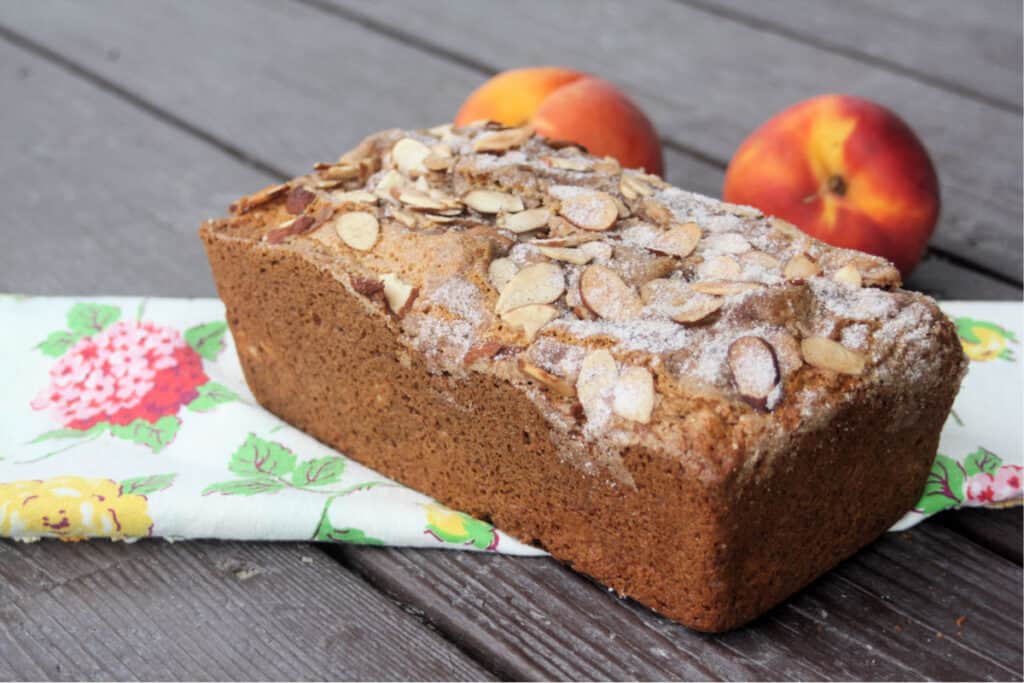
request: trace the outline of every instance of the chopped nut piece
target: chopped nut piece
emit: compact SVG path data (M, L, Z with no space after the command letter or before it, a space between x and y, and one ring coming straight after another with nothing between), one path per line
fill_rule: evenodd
M502 257L495 259L489 264L488 271L489 280L493 287L500 293L516 274L518 269L515 263L509 258Z
M567 396L572 396L576 393L573 385L566 380L539 367L520 357L517 363L520 371L527 376L535 380L560 395Z
M731 281L704 281L702 282L696 282L691 284L691 289L701 293L722 296L728 296L758 289L764 289L764 284L753 282Z
M746 336L736 339L730 346L728 352L728 363L734 383L742 399L757 410L766 410L774 407L769 400L780 381L780 375L777 361L773 347L762 338L754 336Z
M701 230L698 224L691 222L676 224L661 234L651 242L648 248L653 251L682 258L689 256L694 250L701 238Z
M517 196L504 192L488 190L473 190L463 197L464 203L470 208L485 214L496 214L500 212L521 212L524 208L522 200Z
M742 254L751 250L751 245L743 236L737 233L719 233L710 235L705 238L705 244L707 248L714 250L731 254Z
M275 184L267 187L253 194L243 198L231 204L229 210L233 213L241 215L278 197L285 193L289 188L289 184Z
M643 424L647 424L650 420L653 409L655 396L653 378L649 370L641 367L627 367L622 370L614 387L613 396L613 412L623 418Z
M551 217L551 212L545 208L536 208L517 212L505 214L499 217L498 222L499 227L503 228L512 232L519 233L540 229L546 226Z
M463 365L468 367L477 361L483 359L491 359L505 348L504 346L495 342L486 342L469 349L463 359Z
M588 308L602 318L619 321L632 319L640 316L642 305L639 295L623 281L617 272L604 266L592 265L584 270L579 281L579 291L581 299Z
M369 297L383 292L384 284L379 279L350 275L350 281L351 285L356 292Z
M857 375L862 373L866 362L863 356L826 337L815 336L806 338L801 341L801 352L804 359L811 366L844 374Z
M530 139L534 133L533 128L529 126L506 129L481 135L474 140L473 146L474 152L503 152L522 145Z
M352 212L343 214L336 220L335 229L340 239L355 250L366 251L371 249L377 241L379 233L379 224L375 215L364 212Z
M496 312L501 315L525 305L551 303L561 296L565 288L565 282L562 270L557 264L546 262L529 265L518 271L501 291L496 306Z
M854 265L845 265L834 273L833 278L836 281L855 289L862 287L862 277L860 272Z
M549 258L570 263L577 265L584 265L589 262L594 258L594 254L589 254L580 248L550 247L542 246L538 248L540 253Z
M619 217L618 207L613 197L606 193L598 191L581 191L562 200L559 211L562 216L576 226L582 229L594 231L603 231L611 228Z
M740 277L742 270L740 264L732 256L721 255L704 262L699 268L699 272L702 277L726 280L734 280Z
M541 328L559 315L558 309L550 304L533 304L514 309L502 315L502 320L514 328L521 328L524 332L528 342L532 342Z
M424 165L424 160L432 151L423 143L412 138L404 138L396 142L392 150L392 158L399 171L408 175L424 173L428 170Z
M790 280L803 280L815 276L821 272L820 266L813 260L806 255L801 253L793 257L787 262L783 271L783 275Z
M383 290L385 299L389 307L396 317L401 318L409 311L418 293L417 288L401 280L396 274L389 273L382 276Z
M604 400L614 387L618 377L618 365L610 352L604 349L600 349L587 353L582 362L576 384L576 393L588 417L592 414L596 404Z
M693 324L704 320L723 307L725 302L722 298L704 294L696 293L684 302L672 309L669 315L673 321L683 324Z

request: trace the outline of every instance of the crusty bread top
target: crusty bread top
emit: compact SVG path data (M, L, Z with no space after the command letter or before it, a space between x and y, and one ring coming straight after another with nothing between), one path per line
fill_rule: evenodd
M659 178L622 168L611 158L595 158L577 147L538 138L527 128L504 129L484 124L458 129L445 126L419 131L386 131L373 136L332 164L318 164L314 173L245 197L231 207L234 218L209 223L204 229L217 238L251 240L255 248L295 250L347 285L372 310L390 317L403 343L423 353L433 373L494 373L521 388L548 418L567 458L599 446L611 455L626 446L638 445L684 457L693 453L718 474L784 449L788 432L823 425L840 406L881 392L907 400L894 408L892 429L913 419L913 395L960 380L965 365L951 326L928 297L900 290L899 272L884 259L819 243L786 222L669 186Z

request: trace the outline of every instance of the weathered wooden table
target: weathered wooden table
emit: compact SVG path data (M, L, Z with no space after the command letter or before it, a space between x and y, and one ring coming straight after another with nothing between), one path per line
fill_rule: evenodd
M664 137L671 182L716 196L727 160L743 136L771 113L812 94L839 90L874 98L901 113L921 135L938 165L944 194L943 218L928 257L908 284L944 298L1022 299L1021 6L1019 0L863 0L826 5L810 0L755 3L738 0L477 4L457 2L118 2L60 3L25 0L0 4L0 292L206 296L215 294L195 228L239 195L338 155L368 132L390 126L419 126L448 120L468 92L497 69L550 62L592 70L623 85L651 115ZM1022 679L1021 513L1017 511L945 513L908 533L887 536L748 628L719 636L700 635L649 613L547 559L517 559L455 552L258 543L0 543L0 678L236 679L299 678L859 678Z

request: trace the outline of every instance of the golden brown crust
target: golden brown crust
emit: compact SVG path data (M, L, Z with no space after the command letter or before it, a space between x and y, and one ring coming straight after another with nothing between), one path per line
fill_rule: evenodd
M965 365L951 325L928 298L898 290L896 270L880 259L823 245L755 211L693 195L568 147L556 149L520 131L440 129L410 133L391 131L370 138L338 163L239 203L235 218L209 223L201 230L250 385L260 403L333 446L444 502L488 518L608 584L693 627L714 630L735 626L778 601L882 531L914 503ZM308 215L315 226L271 238Z

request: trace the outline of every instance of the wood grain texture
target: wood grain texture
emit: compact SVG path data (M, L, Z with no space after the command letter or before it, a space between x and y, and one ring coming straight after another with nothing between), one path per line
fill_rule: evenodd
M718 679L997 679L1021 676L1021 569L939 525L927 524L910 533L886 536L747 628L721 635L699 634L659 617L636 603L618 598L580 576L570 575L553 560L522 561L512 558L337 546L328 550L379 587L423 612L428 620L503 678Z
M1004 1L965 3L955 0L857 0L829 3L806 0L778 0L771 2L746 2L742 0L679 0L685 4L749 23L753 28L780 34L829 51L838 52L943 88L997 104L1011 111L1021 112L1022 3Z
M428 679L491 680L491 675L434 632L312 546L296 544L185 542L172 545L155 540L129 545L98 541L76 544L47 541L29 545L0 540L0 679L77 680L167 680Z
M1019 508L1005 510L975 509L955 510L943 513L936 518L937 522L970 538L1019 565L1022 565L1022 541L1024 541L1024 508Z
M664 137L724 166L742 140L771 115L809 96L838 91L874 99L901 114L921 137L936 163L943 192L943 212L932 244L996 271L1019 285L1022 267L1021 132L1020 114L865 63L668 0L637 3L588 2L586 12L564 12L557 3L523 3L494 22L489 5L446 0L427 4L412 2L364 3L351 0L311 0L314 4L340 9L344 16L360 20L401 40L457 57L482 69L497 70L535 64L559 64L595 72L620 84L649 113Z

